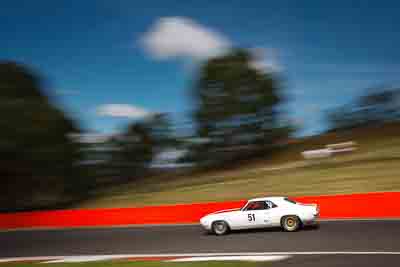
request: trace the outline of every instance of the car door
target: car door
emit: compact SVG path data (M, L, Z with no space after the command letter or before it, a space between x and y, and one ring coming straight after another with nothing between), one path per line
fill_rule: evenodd
M244 209L240 212L236 227L238 229L242 229L261 228L266 226L265 217L265 202L263 201L253 201L248 203Z
M280 214L280 210L279 210L277 205L272 202L267 200L268 201L265 201L266 208L264 211L264 219L265 227L269 227L276 226L280 225L280 218L281 218Z

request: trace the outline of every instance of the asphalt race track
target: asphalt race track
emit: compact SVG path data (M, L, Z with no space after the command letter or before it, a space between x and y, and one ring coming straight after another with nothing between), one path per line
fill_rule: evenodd
M201 253L278 252L287 252L288 254L296 252L309 252L316 255L296 255L287 260L275 263L274 266L285 266L293 264L297 266L377 266L383 263L399 267L400 255L321 255L317 252L395 252L400 253L400 221L395 220L389 221L377 221L345 221L321 222L319 228L311 228L292 233L283 232L278 229L234 232L226 236L216 236L205 233L200 226L195 225L185 226L163 226L95 229L36 230L31 230L0 232L0 258L11 257L46 256L72 255L121 254Z

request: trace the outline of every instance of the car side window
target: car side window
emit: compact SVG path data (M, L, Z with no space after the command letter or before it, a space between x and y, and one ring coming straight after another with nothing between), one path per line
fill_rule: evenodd
M267 209L269 209L277 207L278 206L271 201L265 201L266 210Z
M253 210L264 210L269 208L266 202L264 201L252 201L254 202L250 202L245 209L246 211Z

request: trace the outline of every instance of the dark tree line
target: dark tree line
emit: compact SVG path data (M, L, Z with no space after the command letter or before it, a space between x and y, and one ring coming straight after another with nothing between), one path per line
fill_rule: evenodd
M2 118L0 122L0 211L61 207L84 199L89 196L90 191L99 187L131 181L145 175L154 156L161 150L176 143L172 136L169 118L166 114L153 114L139 121L131 122L124 131L102 142L87 143L80 140L80 136L84 135L77 124L65 114L45 92L43 82L35 72L25 66L10 62L0 63L0 110Z
M197 166L217 167L254 157L271 155L277 147L288 139L293 130L289 125L283 125L278 107L283 103L283 89L277 74L264 71L254 67L254 55L245 50L235 50L225 55L209 59L200 66L191 92L196 104L192 114L195 127L194 135L186 138L178 138L172 127L172 123L167 114L152 114L140 120L130 122L119 134L111 136L100 142L82 142L79 137L83 134L78 125L46 94L41 77L27 67L11 62L0 63L0 156L0 211L11 210L54 207L76 202L85 198L95 189L142 179L149 175L153 159L162 152L169 149L184 149L188 151L183 158L177 160L182 163L193 163ZM328 113L327 118L331 130L340 130L381 123L400 119L400 89L384 88L375 88L348 104Z
M252 64L255 59L252 54L244 50L236 50L226 55L211 59L202 66L193 93L197 103L194 115L194 120L197 124L197 136L205 141L198 146L195 152L195 158L201 162L218 163L248 157L259 152L267 153L278 141L287 138L290 133L289 125L281 126L277 107L283 102L281 85L276 75L255 68Z
M11 210L56 207L86 198L92 190L97 188L144 178L148 175L152 160L162 151L172 148L183 148L190 151L185 159L178 159L182 162L190 161L198 165L211 164L217 165L258 154L268 154L278 141L287 138L290 133L290 128L281 126L277 109L282 100L281 86L276 75L252 67L253 55L245 50L237 50L223 56L210 59L201 66L193 92L196 102L193 118L196 128L195 134L185 140L176 137L170 120L166 114L152 114L140 120L130 122L123 131L101 142L85 143L80 140L82 132L79 126L46 94L41 77L27 67L15 63L7 62L0 64L0 125L0 210Z
M400 119L400 89L381 87L376 87L366 91L365 95L361 96L354 101L329 112L328 113L327 118L330 130L341 130L352 129L358 127L373 125L378 125L381 123L398 120Z
M166 114L154 114L140 121L131 123L122 134L113 138L110 142L112 142L115 148L111 154L110 164L116 171L118 176L127 178L128 180L133 178L139 177L146 174L154 157L163 149L174 145L174 141L171 126L171 122Z
M83 191L85 181L80 178L82 174L78 164L81 158L79 146L68 138L68 133L79 132L77 125L58 108L54 106L42 89L42 81L34 72L24 66L9 62L0 64L0 120L0 210L9 209L28 208L47 205L51 203L57 203L61 198L65 201L76 199Z

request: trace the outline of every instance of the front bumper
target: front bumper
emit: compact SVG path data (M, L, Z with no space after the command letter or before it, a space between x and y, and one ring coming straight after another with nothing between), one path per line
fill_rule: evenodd
M211 229L211 224L208 220L204 219L201 219L200 222L200 224L205 230L210 231Z

